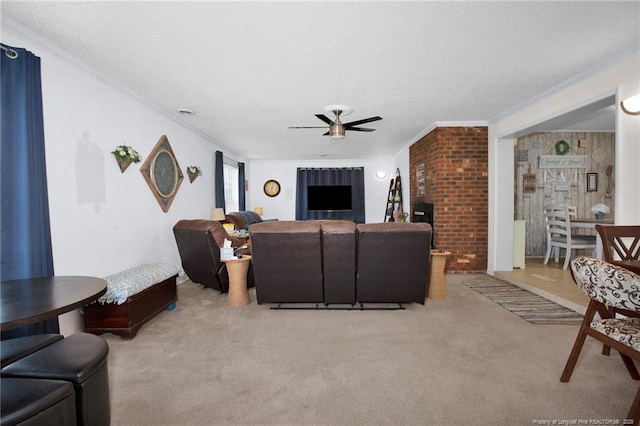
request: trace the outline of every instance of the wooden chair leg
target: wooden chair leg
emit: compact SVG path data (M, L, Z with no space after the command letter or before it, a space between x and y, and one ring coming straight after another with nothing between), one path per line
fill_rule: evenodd
M567 269L569 265L569 263L571 259L572 250L571 250L567 248L565 252L565 260L563 265L563 269Z
M586 332L595 313L598 309L598 304L592 301L589 304L580 327L579 332L560 379L561 382L568 382L570 378L583 346L587 336Z
M621 353L619 353L622 360L631 377L635 380L640 380L640 375L635 364L633 360L627 356ZM599 303L596 310L599 314L602 319L610 318L614 318L616 314L616 310L613 308L607 307ZM611 347L606 344L603 344L602 354L609 356Z
M543 264L546 265L548 262L551 255L552 249L553 248L549 245L547 248L546 254L545 257Z
M631 377L635 380L640 380L640 376L633 360L627 356L621 353L620 354L621 358Z
M632 423L623 423L628 424L638 425L640 422L640 387L636 394L629 411L627 415L627 420L632 420Z

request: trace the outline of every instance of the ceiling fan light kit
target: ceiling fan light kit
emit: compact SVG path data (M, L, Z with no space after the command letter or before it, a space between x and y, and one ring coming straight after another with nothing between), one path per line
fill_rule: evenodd
M356 127L358 125L375 121L382 120L382 118L378 116L368 118L347 123L342 123L340 119L341 115L347 115L352 113L353 109L350 107L342 105L329 105L322 109L327 113L331 113L335 115L335 120L332 120L323 114L314 114L317 118L329 125L329 131L328 131L322 135L329 136L333 139L343 139L347 130L351 131L370 132L376 131L374 130L376 129ZM311 126L291 126L292 129L313 128L321 128L323 127Z
M339 121L330 126L330 137L333 139L341 139L345 137L345 130L341 123L340 124Z

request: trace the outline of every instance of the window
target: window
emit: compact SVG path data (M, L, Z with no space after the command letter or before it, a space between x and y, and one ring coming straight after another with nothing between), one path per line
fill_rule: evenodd
M225 210L227 213L237 211L239 210L239 199L238 176L238 168L237 163L231 161L225 158L223 167L224 183L225 205Z

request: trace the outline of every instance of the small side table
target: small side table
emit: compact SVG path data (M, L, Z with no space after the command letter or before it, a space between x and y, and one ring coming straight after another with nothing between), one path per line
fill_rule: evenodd
M446 256L450 255L452 252L437 250L431 250L431 264L430 283L428 293L428 298L439 299L443 299L447 298L446 284L445 280L444 271L446 263Z
M234 307L243 306L249 304L250 301L247 288L247 272L252 257L248 255L244 255L240 258L236 259L222 259L220 260L226 264L229 277L229 287L227 305Z

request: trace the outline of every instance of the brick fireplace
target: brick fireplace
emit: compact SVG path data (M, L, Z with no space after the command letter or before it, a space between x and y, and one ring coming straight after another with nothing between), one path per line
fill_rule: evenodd
M487 267L488 177L488 127L438 127L415 143L410 148L410 196L409 205L412 210L419 203L433 204L434 240L434 248L444 249L453 253L447 259L446 272L486 272Z

